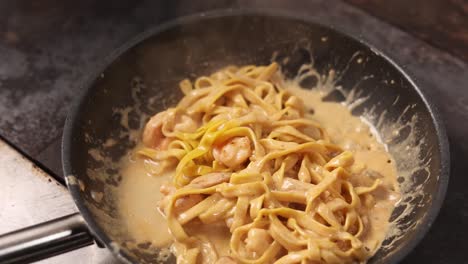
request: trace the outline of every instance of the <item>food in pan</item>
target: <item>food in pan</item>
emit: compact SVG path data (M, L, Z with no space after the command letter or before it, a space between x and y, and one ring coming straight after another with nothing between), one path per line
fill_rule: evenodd
M353 116L344 104L323 101L323 93L320 89L304 90L294 81L285 79L275 63L265 66L226 67L208 76L200 77L194 81L184 80L179 84L184 95L177 105L152 116L144 128L141 145L136 148L132 160L128 162L121 190L121 211L126 219L129 230L138 240L151 242L158 246L169 245L180 263L362 263L369 259L381 245L389 226L389 217L399 198L395 164L385 145L378 140L378 135L363 119Z

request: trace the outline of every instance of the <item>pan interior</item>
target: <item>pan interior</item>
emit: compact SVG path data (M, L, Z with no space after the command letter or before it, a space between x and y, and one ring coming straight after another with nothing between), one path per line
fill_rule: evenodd
M391 217L392 227L382 247L368 263L385 263L400 259L417 240L440 189L441 181L442 160L438 137L432 115L411 81L387 60L362 43L327 28L300 20L278 16L245 14L189 19L155 31L142 42L132 46L115 60L93 81L90 89L79 105L76 116L69 126L70 146L65 152L66 175L78 178L77 184L70 184L70 190L82 205L80 209L83 214L94 219L90 225L101 241L123 258L132 262L147 263L157 260L175 263L174 258L146 243L135 243L121 227L119 213L116 209L115 191L122 179L119 170L118 162L136 143L140 136L139 131L149 116L175 104L182 95L178 88L178 82L187 77L191 78L212 72L227 65L266 64L274 60L280 63L286 76L291 78L297 74L301 64L312 64L321 74L326 75L333 69L336 73L336 89L328 95L328 99L353 105L353 114L363 116L375 126L396 161L403 198ZM303 86L311 88L316 80L307 80Z

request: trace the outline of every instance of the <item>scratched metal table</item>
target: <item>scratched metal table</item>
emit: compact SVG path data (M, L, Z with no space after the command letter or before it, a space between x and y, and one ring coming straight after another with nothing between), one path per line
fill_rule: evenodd
M414 37L339 0L299 0L295 1L267 0L214 0L199 2L184 0L173 1L129 0L99 1L92 0L72 1L47 0L41 1L11 0L0 2L0 135L17 148L19 152L0 141L0 227L0 233L68 214L76 210L63 185L60 158L60 141L63 125L70 103L80 91L80 84L95 65L103 60L104 56L136 34L156 24L181 15L218 8L247 6L279 8L318 17L324 22L340 22L348 33L359 36L388 54L413 75L439 107L445 119L451 144L452 172L447 197L440 214L430 231L420 244L403 262L408 263L468 263L464 256L468 249L468 196L466 192L468 164L465 160L468 155L468 103L468 65L463 61ZM114 263L115 261L106 250L93 245L70 253L42 261L42 263Z

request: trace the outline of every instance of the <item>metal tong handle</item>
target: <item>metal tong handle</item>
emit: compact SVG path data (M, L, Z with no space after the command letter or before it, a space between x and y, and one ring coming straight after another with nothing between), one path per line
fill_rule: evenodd
M79 213L69 215L59 218L53 220L5 234L0 236L0 263L4 264L29 263L77 249L88 245L93 244L94 239L91 234L83 218Z

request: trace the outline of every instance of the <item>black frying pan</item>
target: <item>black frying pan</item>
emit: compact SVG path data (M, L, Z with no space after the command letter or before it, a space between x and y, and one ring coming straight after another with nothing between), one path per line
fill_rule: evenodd
M402 259L419 242L435 219L444 198L449 176L449 152L445 131L439 116L432 105L413 81L400 67L371 46L343 33L319 24L311 18L264 10L222 11L182 18L157 27L139 36L114 53L106 63L95 71L84 85L85 93L77 101L66 123L63 140L63 165L68 187L80 213L5 235L0 237L0 263L23 263L58 254L95 242L106 247L121 260L128 263L153 263L159 251L148 243L136 244L128 235L120 220L112 190L123 180L114 164L136 143L122 124L123 108L128 110L128 126L132 129L140 129L142 113L153 114L175 103L181 95L177 83L184 78L206 74L226 65L267 64L274 58L280 63L287 77L295 76L301 64L312 63L320 73L327 74L331 68L337 72L337 85L342 87L344 92L331 92L325 100L343 101L352 89L355 93L354 101L367 98L352 111L356 115L362 115L372 122L383 136L398 165L403 192L403 201L395 210L391 218L399 233L387 236L383 246L368 263L394 263ZM308 79L302 84L311 88L318 80ZM96 153L102 154L107 160L96 159ZM114 139L116 144L107 144L109 139ZM174 257L170 257L167 262L175 262Z

